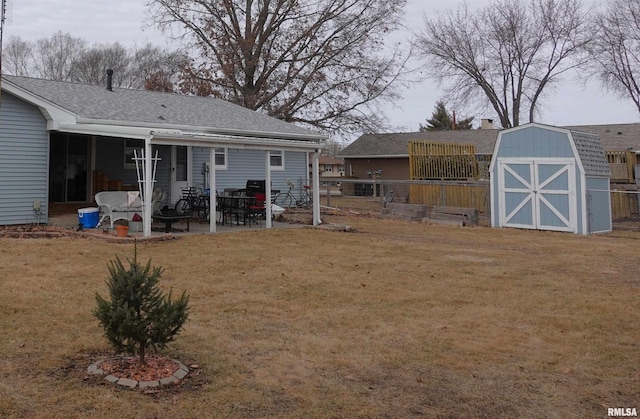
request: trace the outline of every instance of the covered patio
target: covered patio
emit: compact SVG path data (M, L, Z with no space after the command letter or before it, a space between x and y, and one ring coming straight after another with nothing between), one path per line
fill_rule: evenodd
M206 234L210 234L210 228L209 223L205 223L199 220L190 221L189 227L189 231L186 231L186 223L175 223L176 228L169 233L165 233L162 229L160 224L154 224L150 235L146 236L143 231L137 232L130 232L124 241L136 238L160 238L169 235L180 237L188 235ZM57 212L49 217L48 226L58 228L73 230L77 230L78 226L78 218L77 209L71 205ZM258 231L267 229L265 219L261 223L257 224L240 225L232 224L217 225L216 234L233 233L238 233L250 231ZM304 224L286 222L273 220L270 228L277 229L303 228ZM107 235L111 238L116 239L117 237L114 232L109 229L108 223L105 228L99 228L83 230L87 233L94 234L100 236Z
M319 157L325 135L219 99L97 86L3 75L2 112L10 122L2 129L7 149L23 156L5 169L6 173L25 173L25 176L6 176L7 181L0 194L13 205L0 208L1 225L48 224L51 208L61 204L82 204L86 207L94 207L96 193L106 191L138 191L143 204L140 208L143 237L151 236L154 191L161 189L164 194L163 207L173 208L183 192L190 188L199 188L210 196L209 208L216 208L216 193L243 185L249 180L264 181L266 198L277 190L287 190L290 180L295 183L295 193L311 188L313 196L313 225L320 224L319 195ZM271 207L266 205L264 228L273 228ZM215 233L220 228L215 219L209 216L208 233Z

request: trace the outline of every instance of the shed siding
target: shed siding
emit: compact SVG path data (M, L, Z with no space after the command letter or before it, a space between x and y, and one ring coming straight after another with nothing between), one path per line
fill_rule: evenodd
M542 129L538 127L531 127L529 128L511 132L503 136L501 144L496 157L538 157L542 158L553 157L564 157L573 158L574 156L569 140L566 134L555 131Z
M611 207L609 187L609 179L598 177L586 177L588 226L589 233L612 231Z
M48 193L48 154L49 150L46 120L37 107L27 103L3 91L0 109L0 225L23 224L47 221ZM33 205L35 200L40 201L43 217L39 218L34 214Z
M517 226L518 222L523 222L537 211L539 220L538 227L553 229L567 225L567 219L577 234L588 234L599 232L611 231L611 217L608 168L598 136L573 132L569 133L550 128L533 125L520 127L501 134L494 153L495 159L492 163L491 185L492 191L492 225L500 226L503 218L509 218L509 224ZM530 183L537 186L532 189L541 205L533 206L524 206L517 214L520 218L513 216L510 212L518 208L519 203L527 203L523 200L527 193L518 194L520 188L517 176L529 183L527 161L532 162L532 170L537 171L536 181ZM500 162L507 164L516 175L504 173L504 188L508 191L508 195L500 190ZM574 175L571 179L561 173L564 166ZM505 214L501 214L500 201L504 196ZM566 218L565 214L573 214L570 218Z

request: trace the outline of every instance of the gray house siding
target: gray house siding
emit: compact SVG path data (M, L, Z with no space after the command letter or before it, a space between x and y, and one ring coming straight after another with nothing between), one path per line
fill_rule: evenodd
M38 108L4 92L1 97L0 118L0 225L20 224L42 222L47 222L48 192L48 170L49 136L47 131L46 120ZM40 201L42 216L38 218L33 209L34 201Z
M124 159L124 154L125 140L121 138L105 137L96 137L96 165L95 170L100 171L109 175L110 179L121 179L123 184L128 184L137 185L137 174L135 168L125 168ZM144 142L140 141L142 148Z
M227 169L216 169L216 189L219 194L226 188L245 188L247 179L260 180L265 178L265 151L260 150L233 149L229 148L227 156ZM293 192L297 197L300 193L301 185L307 183L307 164L306 153L287 151L284 155L284 170L271 170L272 189L286 191L288 188L286 183L287 179L291 180L296 186ZM208 162L210 156L209 148L193 148L193 185L199 187L209 187L208 183L203 172L203 163Z
M158 158L161 159L157 162L156 171L156 182L153 189L161 188L164 193L164 198L161 204L160 208L165 205L170 205L171 177L171 146L154 146L152 149L152 155L155 156L156 149L158 152Z
M125 184L138 185L137 172L135 168L125 168L124 163L124 139L107 137L97 137L96 142L96 161L94 170L108 174L111 179L120 179ZM157 162L156 171L156 182L154 187L163 189L165 192L165 197L168 198L168 191L170 191L170 178L171 150L171 146L153 146L152 153L155 157L155 151L158 150L158 157L161 159Z

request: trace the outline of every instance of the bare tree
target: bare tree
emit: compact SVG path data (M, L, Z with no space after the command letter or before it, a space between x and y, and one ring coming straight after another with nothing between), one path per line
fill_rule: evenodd
M528 112L528 121L533 122L543 96L567 71L583 64L585 60L585 48L592 39L592 34L587 30L589 22L579 0L531 0L527 3L523 0L496 0L487 7L472 13L465 3L456 10L425 19L423 31L416 37L416 46L424 59L429 75L438 80L446 88L446 98L457 104L464 102L487 105L495 110L503 127L519 126L523 112Z
M151 0L150 5L155 22L162 28L182 28L184 36L199 53L185 70L181 88L183 92L220 97L254 110L260 110L285 121L307 124L320 129L334 129L347 131L378 130L384 125L384 119L376 109L378 105L396 98L396 87L404 58L398 50L385 51L384 40L397 27L406 0L223 0L213 2L209 0Z
M326 156L332 157L336 157L345 147L345 143L338 140L334 138L330 138L323 143L322 148L322 154Z
M640 113L640 2L636 0L613 0L596 16L596 26L597 36L592 45L591 49L595 71L599 76L605 87L612 91L630 97Z
M27 76L33 72L34 60L33 53L34 45L28 41L24 41L19 37L12 36L9 41L4 47L2 54L3 72L20 76Z
M117 43L109 45L96 45L81 52L74 62L71 79L73 81L84 83L106 85L106 69L114 69L113 81L113 85L119 87L133 88L140 87L140 84L136 85L131 74L132 59L128 51L121 44Z
M64 81L72 79L74 66L76 62L82 54L86 47L86 42L80 38L75 38L68 34L64 34L60 31L48 38L40 39L36 42L35 55L35 67L38 77L51 80Z
M48 38L39 39L34 44L13 36L2 53L5 73L22 76L38 77L52 80L81 82L91 84L106 85L106 69L114 69L112 84L117 87L169 91L174 91L179 82L181 71L187 60L186 54L176 51L170 52L148 44L142 48L129 50L117 42L112 44L96 44L88 48L84 40L59 32Z

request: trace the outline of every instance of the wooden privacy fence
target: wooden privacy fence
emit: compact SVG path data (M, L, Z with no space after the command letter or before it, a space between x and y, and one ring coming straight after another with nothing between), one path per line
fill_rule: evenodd
M611 173L611 182L625 182L632 183L635 181L634 172L634 167L637 163L637 158L635 152L629 151L606 151L606 155L609 165Z
M639 205L640 203L640 192L636 191L629 191L611 190L611 204L612 218L613 220L632 219L640 217Z
M459 182L434 182L427 184L411 184L409 187L409 202L413 204L423 204L431 206L435 205L442 206L450 206L470 208L476 208L482 213L486 214L490 213L490 205L489 182L471 182L467 183Z
M389 191L393 191L396 202L415 204L459 207L470 208L476 208L484 215L489 215L491 210L489 181L445 181L423 180L404 181L398 180L383 180L341 179L342 184L341 189L343 196L357 196L358 187L367 186L367 193L360 195L373 197L373 190L375 185L377 199L382 200ZM612 220L635 219L640 218L640 191L634 190L610 190Z
M478 176L478 169L477 165L474 145L470 144L459 144L419 141L409 141L408 146L410 179L415 180L442 179L476 179Z
M463 207L468 208L476 208L483 214L490 214L491 205L490 200L490 188L488 182L430 182L426 184L409 184L409 203L416 204ZM635 219L640 217L640 191L623 191L613 190L610 192L611 198L611 206L612 220Z

